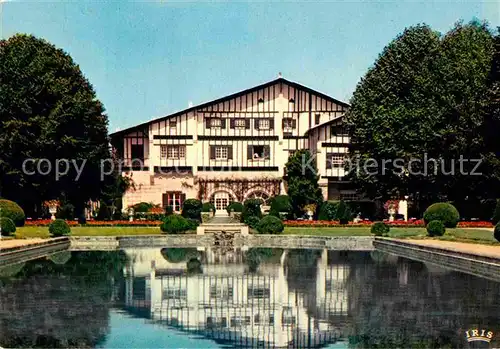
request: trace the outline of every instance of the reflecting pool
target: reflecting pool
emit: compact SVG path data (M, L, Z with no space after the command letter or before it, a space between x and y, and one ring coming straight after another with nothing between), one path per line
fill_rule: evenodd
M87 251L62 252L36 260L0 268L0 347L87 348L191 348L278 347L304 348L315 347L338 348L439 348L500 347L497 337L500 330L500 283L379 252L353 252L303 249L139 248L105 252ZM491 343L466 341L465 330L476 329L490 329L496 334Z

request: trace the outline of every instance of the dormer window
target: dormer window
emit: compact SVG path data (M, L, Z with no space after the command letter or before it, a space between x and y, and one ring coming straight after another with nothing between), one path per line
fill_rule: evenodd
M169 127L172 128L176 128L177 124L177 120L175 119L170 119L169 122Z
M258 101L259 104L264 103L264 99L263 98L259 98Z
M289 104L294 104L295 102L296 101L292 98L289 99Z

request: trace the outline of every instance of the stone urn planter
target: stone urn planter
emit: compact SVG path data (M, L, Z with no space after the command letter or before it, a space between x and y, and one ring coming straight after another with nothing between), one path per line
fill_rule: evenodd
M56 219L55 215L60 204L58 200L48 200L50 201L46 201L43 203L45 207L47 207L49 212L51 215L51 220L55 220Z

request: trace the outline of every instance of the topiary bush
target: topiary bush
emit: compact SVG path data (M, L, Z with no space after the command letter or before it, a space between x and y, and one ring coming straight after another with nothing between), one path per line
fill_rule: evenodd
M132 206L132 209L133 207L135 213L139 213L141 212L145 213L150 211L154 206L154 204L153 203L141 202Z
M234 212L238 212L240 213L242 212L244 207L242 203L238 202L232 202L226 208L228 213Z
M247 224L246 221L248 217L256 217L259 219L262 217L261 204L262 203L260 199L249 199L244 202L244 206L241 217L241 220Z
M254 229L257 229L257 227L260 221L260 218L255 216L249 216L242 222L246 224L251 228Z
M371 234L373 234L376 236L386 236L389 232L390 231L390 227L389 226L382 222L374 222L371 227Z
M7 217L0 217L0 221L1 235L4 236L9 236L15 233L16 229L15 222L14 224L13 220Z
M498 223L495 225L494 232L494 238L498 241L500 242L500 223Z
M25 214L22 208L16 203L12 201L4 199L0 199L0 216L10 218L14 222L15 226L19 227L24 226L25 218Z
M348 224L349 221L353 218L352 216L352 212L346 202L342 200L340 200L338 204L335 219L339 220L340 224Z
M259 233L264 234L279 234L283 232L284 228L282 221L278 218L274 216L268 215L261 219L259 223L257 224L256 228Z
M423 218L426 225L432 221L437 220L441 221L445 226L447 228L454 228L457 226L460 216L458 210L452 205L448 203L436 203L429 206L424 213Z
M68 224L64 220L60 219L57 219L50 223L49 228L49 232L52 237L56 237L69 235L71 231L71 230Z
M160 227L161 231L168 234L182 234L189 230L191 230L193 226L192 223L182 216L178 214L173 214L165 217Z
M99 220L103 221L110 220L112 217L111 211L107 204L105 202L101 201L100 204L96 219Z
M75 217L75 206L69 203L65 203L59 207L55 216L57 218L69 220L73 220Z
M334 220L336 219L337 209L339 204L338 200L337 202L329 201L325 201L320 207L319 213L318 216L318 220L322 220L329 221Z
M270 199L270 213L268 214L278 217L280 217L280 213L285 213L287 216L291 212L293 208L292 206L290 197L287 195L278 195Z
M185 200L182 206L182 216L186 218L193 219L199 221L201 221L202 204L200 200L194 199L188 199L186 200Z
M440 236L444 235L446 229L445 225L442 221L436 220L432 220L427 224L426 228L429 236L433 237L434 236Z
M165 209L165 214L166 216L171 215L174 213L173 208L172 206L166 206Z
M210 202L206 202L202 204L202 212L215 212L215 205Z

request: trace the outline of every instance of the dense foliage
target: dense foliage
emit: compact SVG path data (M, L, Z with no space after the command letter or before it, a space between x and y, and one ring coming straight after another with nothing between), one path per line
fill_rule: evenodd
M444 235L446 229L445 225L442 221L438 220L432 220L427 224L426 228L428 235L432 237L435 236L440 236Z
M145 212L149 212L154 206L154 204L153 203L141 202L132 206L133 209L135 213Z
M318 219L318 220L325 221L334 220L336 219L337 209L339 202L328 201L324 201L319 210Z
M16 232L16 228L15 223L10 218L6 217L0 217L0 224L1 232L1 236L9 236Z
M500 199L497 199L496 202L496 204L493 212L492 219L493 224L496 224L500 222Z
M351 210L347 203L345 201L341 200L340 200L337 206L336 215L335 214L336 220L337 220L342 224L346 224L351 220L353 215Z
M243 208L244 208L243 204L239 202L232 202L226 208L228 213L235 212L243 212Z
M278 195L270 199L270 210L269 214L280 218L280 214L287 216L288 216L291 211L292 213L292 206L290 198L288 195Z
M261 219L259 218L261 217L253 216L247 216L243 222L249 226L249 227L253 229L257 229L258 226Z
M202 204L200 200L194 199L188 199L184 201L182 208L182 215L183 217L199 221L201 221Z
M65 203L59 207L56 214L56 218L70 220L75 218L75 206L70 203Z
M293 214L297 217L301 217L303 214L303 210L306 205L315 204L318 209L323 201L323 195L318 183L319 178L317 166L315 157L307 150L298 150L288 160L286 167L287 195L290 197Z
M264 234L279 234L283 232L284 228L283 222L278 218L269 214L261 219L256 228L259 233Z
M373 234L376 236L386 236L389 232L390 231L390 227L383 222L374 222L372 226L371 227L371 234Z
M255 217L259 219L262 217L261 205L262 203L260 199L249 199L244 202L244 206L241 217L241 221L249 225L248 221L249 217Z
M22 208L16 203L12 201L4 199L0 199L0 216L10 218L15 224L15 225L19 227L24 225L25 221L25 214Z
M372 198L380 197L384 200L394 196L409 195L411 200L424 206L444 198L457 203L463 200L493 198L499 197L500 160L496 157L500 152L498 137L500 106L498 41L483 23L475 21L468 24L459 23L443 36L423 24L409 28L387 45L374 64L360 81L351 100L351 108L347 111L345 119L352 138L350 178ZM483 175L470 175L477 163L468 159L483 159L477 171ZM459 163L460 158L468 160Z
M53 237L65 236L70 234L71 230L71 229L67 222L61 219L55 219L49 226L49 234Z
M215 212L215 205L210 202L206 202L202 204L202 212Z
M79 67L67 53L44 40L30 35L15 35L0 42L0 150L0 193L2 197L16 199L31 215L42 201L63 196L75 206L78 214L82 211L86 200L99 197L105 183L101 180L100 161L110 157L107 129L108 120L102 104L97 99L92 86L83 75ZM68 159L69 165L59 162L61 173L67 173L57 178L55 172L58 159ZM23 164L26 159L48 159L41 163L26 163L23 171ZM41 169L46 175L37 170L38 164Z
M435 203L428 207L424 214L423 218L426 225L433 220L438 220L442 222L448 228L455 228L460 220L460 216L458 210L452 205L448 203Z
M173 214L165 217L160 227L161 231L170 234L181 234L193 229L193 224L189 220L178 214Z

